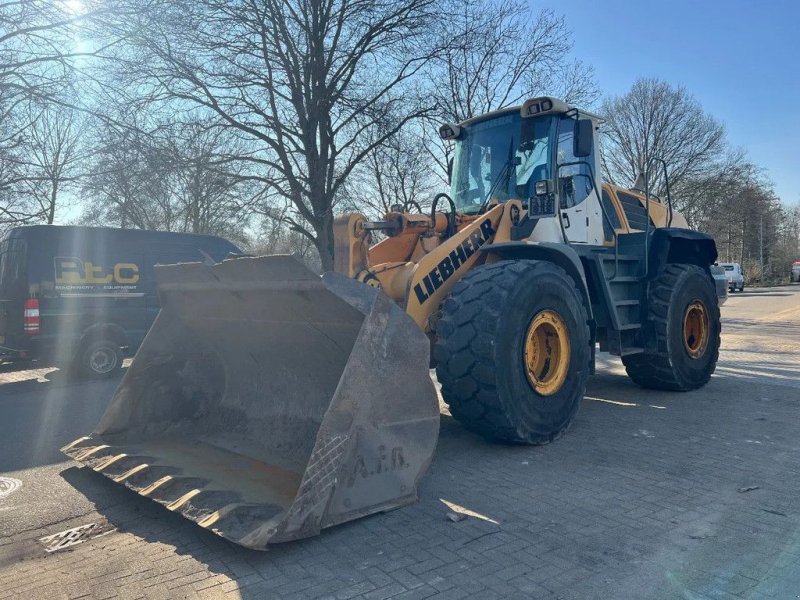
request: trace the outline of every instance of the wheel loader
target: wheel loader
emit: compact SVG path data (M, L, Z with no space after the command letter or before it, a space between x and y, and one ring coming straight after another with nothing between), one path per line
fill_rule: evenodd
M667 197L662 200L650 194L647 175L631 190L601 182L597 133L602 119L552 98L543 97L439 129L442 138L452 143L451 192L434 197L430 210L396 205L378 222L359 214L342 215L334 221L335 269L319 277L289 255L230 259L218 264L182 264L157 268L161 311L94 432L62 448L68 456L230 540L251 548L316 535L322 528L414 502L418 482L431 460L439 432L439 402L428 370L433 365L450 413L468 430L500 443L545 444L562 436L574 418L594 368L596 349L620 356L631 379L645 388L686 391L705 385L715 368L720 340L719 307L710 268L717 256L714 239L690 229Z

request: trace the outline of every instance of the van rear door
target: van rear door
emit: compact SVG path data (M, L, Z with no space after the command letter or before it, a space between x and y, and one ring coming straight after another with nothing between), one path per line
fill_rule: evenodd
M24 334L23 321L24 305L28 295L26 268L26 239L17 235L13 229L0 243L0 354L9 350L26 350L28 340Z

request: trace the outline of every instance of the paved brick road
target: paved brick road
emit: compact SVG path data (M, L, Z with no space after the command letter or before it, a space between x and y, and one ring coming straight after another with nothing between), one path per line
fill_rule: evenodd
M26 442L53 447L92 427L110 391L106 384L65 385L48 371L0 374L0 419L13 441L0 448L0 470L22 482L22 488L0 501L0 590L0 598L393 598L800 598L800 335L800 287L735 295L724 308L724 350L718 373L703 391L687 394L644 392L627 380L618 361L610 359L591 384L571 433L553 445L541 448L493 446L467 433L446 415L435 460L422 484L419 504L335 528L314 539L278 546L265 553L244 550L228 543L44 449L15 457L10 449ZM47 556L37 538L105 518L118 531ZM50 427L47 441L14 432L17 408L30 420L33 413ZM446 502L473 515L458 523L446 519Z

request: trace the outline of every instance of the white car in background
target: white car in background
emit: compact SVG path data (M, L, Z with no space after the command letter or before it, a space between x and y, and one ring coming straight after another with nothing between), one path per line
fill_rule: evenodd
M719 263L719 266L723 267L726 272L729 290L732 292L744 290L744 273L739 263Z

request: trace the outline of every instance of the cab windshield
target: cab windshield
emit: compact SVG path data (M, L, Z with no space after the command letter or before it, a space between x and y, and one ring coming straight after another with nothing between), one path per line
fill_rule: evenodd
M550 116L535 118L524 118L516 111L478 122L463 128L456 144L454 160L451 194L458 211L469 214L476 214L491 198L501 202L511 199L525 200L534 196L534 186L537 181L551 178L552 153L550 146L554 118Z

